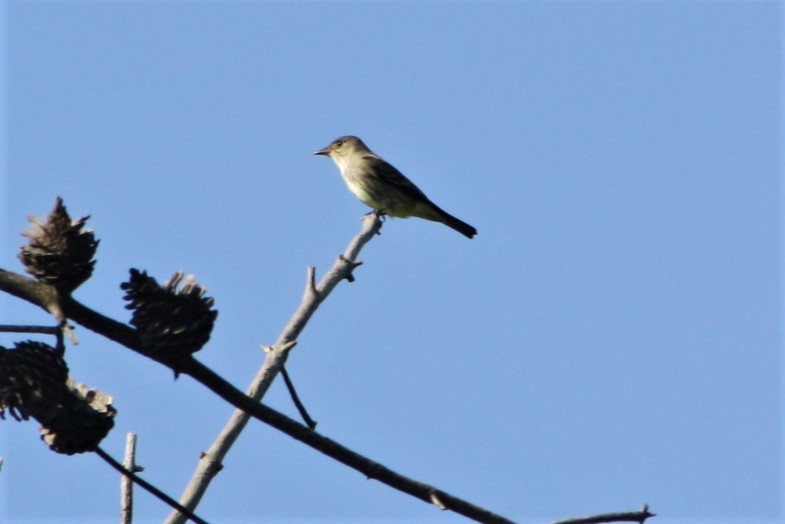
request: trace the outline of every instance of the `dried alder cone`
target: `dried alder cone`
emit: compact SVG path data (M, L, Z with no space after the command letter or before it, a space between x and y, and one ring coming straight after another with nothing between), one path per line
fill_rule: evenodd
M22 247L19 257L23 263L27 272L40 281L53 285L61 292L70 293L90 277L95 265L94 256L99 242L91 230L82 230L89 216L73 220L69 216L61 198L58 197L54 208L43 223L37 217L30 217L33 226L22 234L28 238L28 244Z
M68 368L59 351L42 342L26 341L15 343L15 349L8 349L0 346L0 418L4 418L6 409L17 420L28 420L31 416L41 423L42 439L56 452L70 455L94 450L113 427L116 411L112 405L112 397L82 385L75 385L68 375Z
M209 340L218 312L212 308L214 302L213 298L204 296L206 290L195 282L193 275L185 278L182 272L177 272L162 286L145 272L131 268L129 281L120 285L126 291L125 300L130 301L126 308L133 311L131 324L138 329L144 350L154 357L177 368L177 362L189 356L203 347Z

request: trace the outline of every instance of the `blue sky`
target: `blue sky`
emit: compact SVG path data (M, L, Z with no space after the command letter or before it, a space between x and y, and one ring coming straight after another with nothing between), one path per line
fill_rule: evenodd
M114 318L128 321L119 286L133 266L163 280L179 269L194 274L214 298L220 315L211 341L198 357L243 390L264 359L258 345L273 342L300 300L307 265L326 270L358 229L365 207L346 190L332 161L311 154L341 134L356 134L410 177L440 206L478 228L472 241L437 223L390 219L362 254L356 283L339 285L303 334L287 365L322 433L394 469L519 521L538 522L598 512L632 510L648 501L660 522L778 522L782 520L781 193L782 12L778 2L14 2L2 3L4 31L0 267L21 271L16 255L28 214L45 215L60 194L74 217L89 214L100 243L95 276L74 293L78 300ZM198 511L217 522L453 522L459 518L388 489L257 423L245 431ZM176 496L232 410L187 377L174 382L169 371L79 328L80 343L66 352L73 376L114 395L119 415L103 448L120 457L126 432L136 431L146 478ZM58 457L39 441L35 423L0 422L0 521L27 522L112 522L118 515L119 478L95 456ZM0 296L0 323L48 322L37 309ZM140 522L161 522L168 509L140 491L135 507ZM294 416L281 384L275 384L264 402Z

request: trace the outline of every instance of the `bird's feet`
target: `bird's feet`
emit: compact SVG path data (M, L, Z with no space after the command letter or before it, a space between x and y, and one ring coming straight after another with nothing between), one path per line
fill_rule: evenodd
M384 221L387 216L387 213L382 209L374 209L372 210L365 215L367 216L371 215L377 217Z
M381 234L381 227L387 216L384 210L378 209L374 209L363 216L367 218L371 217L375 219L379 223L378 228L376 232L377 236Z

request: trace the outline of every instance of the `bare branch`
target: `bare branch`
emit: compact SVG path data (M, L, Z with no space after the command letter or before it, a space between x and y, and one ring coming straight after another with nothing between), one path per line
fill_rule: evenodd
M614 522L636 522L643 524L648 518L656 516L656 514L650 513L648 505L644 504L640 511L629 512L612 513L562 520L552 524L600 524Z
M224 379L192 357L184 359L178 366L177 372L192 377L238 409L211 448L227 451L248 420L248 415L268 424L336 460L364 474L367 478L374 479L431 504L438 500L440 506L481 522L512 522L502 517L428 485L403 476L315 432L301 424L259 402L273 378L285 361L287 353L319 304L343 278L347 278L357 264L353 262L362 247L379 229L378 217L365 218L363 229L332 268L319 282L315 302L302 303L274 345L247 395L238 390ZM144 349L134 329L90 309L69 296L59 296L52 286L0 269L0 289L47 310L47 305L54 303L73 321L157 362L168 365ZM147 489L155 489L123 468L99 448L97 453L119 471L132 475L136 482ZM207 463L206 469L213 476L221 467L220 460L222 456L205 454L203 462ZM177 508L181 513L188 508L177 504Z
M130 478L134 482L160 500L174 508L176 508L188 515L188 519L198 524L208 524L205 520L201 519L186 508L182 507L179 503L154 486L137 475L132 471L127 469L120 463L99 447L95 449L95 453L116 470L126 477Z
M56 336L61 332L60 326L42 326L20 325L0 325L0 332L30 333L53 335Z
M267 358L248 388L246 394L257 401L261 400L276 376L283 367L288 355L289 345L295 341L319 305L343 279L349 280L352 272L359 264L356 259L364 245L371 240L381 227L382 221L378 216L370 214L364 216L361 231L351 240L344 253L340 255L333 266L317 284L315 284L315 269L309 265L302 301L279 336L277 342L272 346L266 346ZM249 420L249 415L242 410L236 410L232 415L211 446L201 457L193 474L180 499L182 504L190 508L196 507L216 474L220 471L222 462L231 447ZM167 524L181 524L183 519L173 512L167 520Z
M56 348L62 355L65 350L63 336L64 328L62 325L54 326L41 326L19 325L0 325L0 332L31 333L54 335L56 338Z
M311 429L315 429L317 424L315 420L312 419L301 401L293 383L287 371L285 365L281 369L281 374L291 398L306 425Z
M128 477L123 475L121 481L121 524L133 524L133 481ZM137 467L135 463L136 443L137 437L135 433L128 433L127 435L125 452L123 464L126 470L134 472L139 472L142 468Z
M490 523L510 523L507 519L428 485L403 476L355 452L276 411L259 402L278 373L282 371L289 351L317 308L341 280L354 281L353 270L363 263L355 260L364 245L380 230L382 223L379 214L371 213L364 218L362 231L356 236L319 283L315 284L315 268L308 267L306 287L301 303L273 346L263 346L268 356L245 395L190 355L177 363L177 368L145 349L136 330L101 314L81 304L70 296L70 289L60 289L54 284L33 280L0 268L0 290L36 305L53 315L58 322L58 327L22 326L0 326L0 331L52 334L58 336L58 349L63 347L63 332L77 342L66 320L70 319L136 352L171 368L177 373L190 376L237 408L209 451L202 456L196 471L183 495L184 506L136 475L141 469L134 465L135 435L129 434L126 450L125 467L99 448L94 452L123 475L175 509L166 522L206 522L192 513L192 508L196 506L213 478L222 467L221 462L251 416L258 419L334 459L364 474L367 478L376 480L444 510L451 510L476 521ZM654 515L645 504L640 511L597 515L559 521L553 524L595 524L611 522L644 522ZM132 483L123 480L122 522L132 522Z
M437 504L442 509L448 509L478 522L493 523L508 523L512 521L431 486L406 477L345 447L337 442L321 435L302 424L238 391L221 377L191 357L180 369L181 373L192 377L241 410L334 459L364 474L367 478L376 480L430 504Z
M315 267L309 266L307 269L307 282L302 302L310 301L318 299L317 294L315 279Z
M42 308L46 311L53 314L52 309L58 308L59 295L54 287L40 283L34 280L15 273L0 269L0 289L12 295L27 301Z

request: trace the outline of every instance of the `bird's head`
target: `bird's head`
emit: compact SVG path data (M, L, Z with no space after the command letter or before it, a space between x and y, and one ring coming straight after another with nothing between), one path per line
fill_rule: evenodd
M327 147L316 152L313 154L329 156L337 162L341 159L345 159L350 156L357 154L371 153L368 147L364 144L362 140L355 136L346 135L336 139Z

